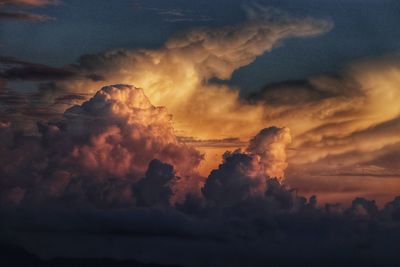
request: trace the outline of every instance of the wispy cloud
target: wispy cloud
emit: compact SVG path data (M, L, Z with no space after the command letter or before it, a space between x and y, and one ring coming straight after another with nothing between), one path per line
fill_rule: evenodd
M0 11L0 20L16 20L35 21L44 21L51 20L55 19L49 16L40 14L25 12L20 11L16 12L14 12Z
M88 78L95 81L104 80L101 76L94 74L90 74L82 76L73 66L66 66L59 68L41 64L19 60L14 58L6 57L0 57L0 78L6 80L10 81L14 80L31 81L65 80L76 79L86 79Z
M60 1L56 0L0 0L0 5L6 5L23 6L38 7L42 7L50 5L56 5L61 3Z
M32 8L33 7L39 8L40 7L45 7L49 5L57 5L61 2L57 0L0 0L0 20L11 20L24 21L39 22L51 20L54 20L54 18L50 16L44 14L40 14L32 12L23 11L19 9L21 8L28 7Z
M147 10L158 15L162 17L165 22L193 22L208 21L212 21L213 19L214 18L201 14L198 12L192 10L184 9L168 9L158 8L148 7L144 7L141 9L146 10Z

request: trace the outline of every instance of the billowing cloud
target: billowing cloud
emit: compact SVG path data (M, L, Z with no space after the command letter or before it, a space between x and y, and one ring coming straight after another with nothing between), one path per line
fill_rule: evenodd
M229 79L234 71L254 61L256 57L271 50L285 40L289 38L314 36L328 31L333 27L330 21L307 18L296 18L286 15L277 17L264 10L249 12L248 20L236 26L227 26L219 28L197 28L176 36L167 41L161 48L156 50L144 49L131 50L127 49L115 50L80 57L77 67L81 73L95 73L103 77L106 81L95 82L88 80L61 82L57 83L57 88L67 92L95 92L98 88L107 83L122 83L133 84L144 89L150 100L156 105L164 106L174 115L175 127L178 135L193 137L197 139L219 139L235 137L251 137L265 124L263 105L247 105L239 97L239 91L227 86L210 82L213 77L224 80Z
M265 176L270 177L278 178L282 179L284 176L284 171L287 167L288 163L287 164L286 150L287 146L291 143L291 136L289 128L285 128L269 127L271 128L266 128L261 131L252 139L251 139L247 150L251 153L259 156L261 163L262 161Z
M400 141L398 133L400 128L400 109L396 103L400 100L400 68L398 54L391 57L384 57L365 60L350 65L337 75L322 75L313 77L306 81L296 81L267 86L264 90L251 96L251 101L265 104L267 120L274 125L283 125L290 128L293 136L293 141L288 158L289 165L288 176L288 182L295 186L301 186L306 192L308 187L316 192L325 188L330 188L332 194L336 194L337 201L342 197L353 190L353 194L349 200L356 195L367 195L380 194L381 202L386 201L400 190L400 185L398 181L400 170L395 165L397 157L388 155L396 155ZM340 177L340 182L334 177ZM360 184L360 178L364 183Z
M173 184L177 179L172 165L165 164L158 160L154 160L150 162L149 167L144 177L136 184L134 188L138 206L151 207L166 207L170 206L170 200L174 193L172 189Z
M250 155L237 152L235 153L226 153L224 156L224 160L218 169L212 171L209 176L202 191L206 198L216 205L219 206L229 206L247 199L256 195L261 195L264 193L266 186L266 178L262 172L262 167L259 163L257 156Z
M283 179L285 170L287 166L286 157L286 147L291 141L290 130L286 128L269 127L262 130L253 138L250 141L246 152L242 152L238 150L232 153L227 151L223 157L223 161L218 168L211 172L206 182L202 191L206 198L216 205L223 206L230 205L254 197L263 197L267 188L267 179L274 178Z
M27 191L25 197L41 201L43 197L58 197L70 194L84 194L80 197L93 197L93 202L118 203L125 200L131 204L132 184L142 178L147 170L145 181L155 179L152 175L150 161L157 159L173 165L179 178L170 187L174 194L174 201L182 200L188 192L195 194L199 192L202 181L196 170L202 158L201 154L194 149L177 141L172 126L171 117L163 107L153 107L141 89L124 85L116 85L102 88L93 98L79 106L75 106L65 111L64 119L47 123L38 123L40 136L27 137L13 132L9 124L4 124L1 130L2 142L9 144L1 148L1 157L5 159L1 165L2 181L5 185L2 189L11 201L19 200L13 192ZM29 148L31 153L27 154L22 151Z
M247 152L226 153L220 167L212 172L204 186L204 179L196 171L203 156L192 147L179 142L175 135L170 116L164 107L154 107L144 94L143 90L129 85L105 86L90 99L82 104L71 107L64 112L63 119L38 124L39 136L30 137L13 132L10 123L2 123L1 140L8 145L2 148L1 156L8 159L1 166L2 180L5 186L2 190L2 202L19 204L23 201L30 203L41 202L49 198L79 201L86 198L95 205L106 206L123 206L166 207L185 202L188 193L199 198L201 186L207 199L219 205L231 204L251 197L263 195L267 187L267 178L272 177L283 178L283 173L286 167L286 147L292 140L288 129L274 127L263 129L250 141ZM26 155L23 151L29 147L31 153Z

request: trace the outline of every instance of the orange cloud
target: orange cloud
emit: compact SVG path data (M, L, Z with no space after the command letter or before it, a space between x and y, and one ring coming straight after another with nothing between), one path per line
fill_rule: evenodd
M212 78L229 79L234 71L251 63L258 56L270 51L287 38L315 36L329 31L333 26L330 21L305 18L295 18L282 14L271 19L271 11L248 9L249 20L237 26L227 26L215 29L205 28L194 29L171 38L159 49L124 49L83 56L75 67L81 75L97 73L105 80L82 79L74 81L58 81L55 87L61 90L62 94L91 94L103 85L113 83L127 83L142 87L152 103L158 106L165 106L174 118L174 133L180 137L177 142L195 146L205 157L198 170L205 176L221 162L221 158L225 150L246 149L247 143L260 129L272 126L290 129L292 141L288 151L282 148L289 145L289 138L282 138L284 146L273 145L267 149L280 155L268 171L266 175L281 177L288 163L290 175L317 175L321 177L343 173L358 174L360 169L369 170L369 174L386 173L396 173L396 168L376 166L375 157L384 157L389 147L400 144L399 131L400 69L398 56L367 60L352 64L336 75L319 75L304 81L271 85L247 99L239 98L239 89L210 82ZM48 98L58 99L60 91L50 90ZM100 136L92 142L102 142ZM269 152L263 155L270 160ZM115 129L109 128L110 134L114 133Z

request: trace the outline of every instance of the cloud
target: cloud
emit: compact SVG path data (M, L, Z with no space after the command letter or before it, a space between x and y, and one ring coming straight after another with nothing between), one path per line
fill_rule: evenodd
M269 127L262 130L253 138L250 141L247 149L247 153L239 150L232 153L227 151L223 157L223 161L218 168L214 170L210 173L202 191L206 198L218 206L224 206L233 204L254 197L262 197L266 191L268 178L276 178L283 179L284 171L287 167L286 156L286 147L291 141L290 130L286 128Z
M0 57L0 78L1 82L0 101L0 119L3 121L13 121L13 125L25 130L36 131L36 122L39 120L50 120L48 119L59 117L64 112L58 107L63 106L64 108L81 103L91 95L84 93L61 94L53 99L48 99L40 92L56 90L54 82L58 80L77 80L90 79L94 81L102 80L103 78L93 73L82 76L73 66L69 65L58 68L46 65L21 60L9 57ZM38 92L23 88L24 85L20 85L18 89L9 88L13 82L41 82Z
M50 20L54 20L54 18L46 15L29 12L18 10L13 9L9 11L7 10L9 6L14 7L22 8L27 7L36 8L45 7L49 5L56 5L61 3L57 0L0 0L0 20L18 20L38 22Z
M140 89L124 85L116 85L102 88L94 97L80 105L72 107L65 111L64 119L38 124L39 136L28 137L14 133L9 124L2 131L2 141L9 143L1 150L1 157L8 158L1 166L2 181L7 184L2 190L11 193L18 187L27 192L25 201L42 201L49 197L66 198L76 195L73 199L88 198L96 205L121 205L125 200L127 204L135 202L132 192L132 184L143 178L146 172L145 181L153 182L153 176L151 160L155 159L174 165L178 177L170 187L174 194L172 202L182 200L188 192L199 193L201 182L200 176L195 171L203 157L194 149L177 141L172 127L171 118L164 107L154 107ZM31 154L24 155L23 150L30 147Z
M0 166L1 182L3 186L0 196L3 204L43 206L49 199L55 206L76 205L86 205L104 208L129 207L141 206L166 208L184 204L191 198L203 198L219 206L227 206L255 197L262 197L267 187L267 179L274 174L279 173L281 178L286 167L285 156L285 149L291 138L288 128L265 128L251 140L246 152L225 153L223 163L209 175L206 182L196 171L203 156L192 147L178 141L173 130L171 118L164 107L154 107L141 89L132 86L120 84L101 88L92 98L80 105L73 106L65 111L62 119L37 123L39 136L31 136L14 131L11 123L1 123L0 139L6 144L0 151L1 157L6 159ZM29 154L24 153L25 149L29 149Z
M209 21L213 20L211 17L204 15L198 13L198 12L190 10L176 9L167 9L148 7L140 7L140 9L145 10L147 10L154 13L163 18L164 21L172 23L181 22L190 22Z
M374 60L353 65L338 75L320 75L307 80L270 85L248 100L239 98L238 90L208 82L211 78L228 79L235 70L250 63L258 56L272 49L286 38L312 36L328 31L333 25L328 21L294 18L280 14L278 18L268 10L256 11L249 9L249 20L240 25L216 29L200 28L172 38L159 50L119 50L84 56L77 65L58 69L11 59L3 60L12 67L1 71L6 79L47 80L49 76L58 81L42 85L42 90L36 96L58 105L81 102L62 112L62 118L42 121L48 109L42 109L36 131L23 132L15 126L16 120L0 122L0 218L0 240L9 239L44 258L63 257L94 257L135 258L144 262L190 266L262 266L266 264L287 266L306 265L391 265L398 262L397 244L400 238L400 207L397 180L343 179L343 174L357 174L364 169L370 174L394 173L397 169L396 161L385 160L398 154L399 99L399 66L396 58ZM231 146L239 146L245 149L226 153L212 164L220 164L204 177L197 172L204 156L189 143L204 145L224 151ZM351 193L349 207L333 202L318 206L317 196L302 197L297 188L311 192ZM32 111L23 105L24 98L3 87L0 98L11 114L14 103L26 113ZM377 192L384 192L393 199L379 209L377 201L364 197L354 199L354 194ZM144 89L122 84L100 88L106 81L91 77L94 72L108 81L133 82ZM65 70L76 72L81 79L72 79ZM47 1L30 1L31 5Z
M46 100L58 98L59 94L94 93L99 87L114 83L134 84L144 89L151 102L158 106L165 106L174 117L174 127L178 136L189 137L199 140L238 138L245 142L260 129L272 125L265 118L265 107L261 104L253 105L240 98L238 89L226 85L209 82L214 78L225 80L229 79L234 71L253 62L259 56L270 51L287 39L311 37L328 32L333 26L332 21L307 18L299 18L281 14L277 16L268 11L259 9L250 14L248 20L234 26L226 26L218 28L197 28L174 36L158 49L122 49L82 56L74 67L81 73L81 78L94 73L103 78L103 81L95 81L88 79L73 81L58 81L53 85L56 90L42 91ZM206 175L213 168L217 167L220 156L223 151L216 157L214 151L203 146L202 151L208 160L201 166L202 174ZM61 106L60 111L66 107Z
M148 170L146 172L145 177L138 182L135 186L136 197L137 199L137 203L139 206L150 207L166 207L170 206L170 200L173 194L172 187L173 183L177 178L174 171L173 166L168 164L164 164L160 161L154 160L150 162Z
M272 122L284 121L296 136L294 139L297 147L310 145L308 149L299 149L303 155L302 160L307 161L314 161L327 155L341 154L355 149L367 151L372 151L389 143L395 143L396 139L389 137L397 129L400 110L393 103L398 99L400 91L398 84L400 66L394 58L380 58L363 61L350 65L340 74L335 76L323 75L314 77L300 85L293 87L289 85L282 85L273 89L269 87L260 94L252 97L264 102L271 111L268 117ZM320 142L320 150L311 145L316 141ZM385 136L389 138L377 138L373 144L372 136L379 137ZM302 118L301 124L296 120ZM308 158L305 154L314 158Z
M27 81L55 81L60 80L83 79L90 79L94 81L98 81L104 79L98 75L94 74L88 74L83 76L72 66L66 66L61 68L57 68L41 64L34 63L20 60L14 58L4 57L0 57L0 65L2 69L0 72L0 77L6 81L20 80Z
M303 81L289 81L269 85L259 92L248 97L251 104L263 103L266 109L266 118L271 124L290 128L293 138L288 155L287 183L300 188L302 192L319 193L326 195L326 187L330 188L332 194L336 194L336 201L348 201L356 196L369 195L378 199L381 204L393 197L400 188L398 181L400 171L396 164L396 150L400 143L398 134L400 110L396 104L400 98L400 90L399 83L400 75L399 56L395 55L367 59L352 63L335 75L318 75ZM352 196L349 191L352 187Z
M52 20L53 18L46 15L32 13L19 11L20 12L14 12L0 11L0 20L16 20L35 21L33 22L37 21L41 22L42 21Z
M298 196L275 180L268 180L268 190L264 198L246 199L224 207L204 206L195 214L187 214L173 209L133 208L113 210L91 210L79 209L53 210L45 209L35 210L23 209L19 210L1 209L2 220L1 227L9 231L9 235L20 245L46 259L56 257L84 257L124 259L131 259L162 264L172 264L186 266L203 266L218 265L241 266L246 263L256 266L265 266L265 262L278 266L297 265L318 266L322 263L328 266L337 266L349 263L358 266L368 263L372 266L391 266L397 262L398 258L395 247L399 237L398 199L395 199L382 209L377 209L373 201L361 198L354 200L353 205L347 208L334 205L318 208L313 205L315 200L307 200ZM76 243L73 250L65 249Z
M236 26L227 26L219 28L198 28L176 36L167 41L164 46L157 50L141 49L130 50L126 49L109 51L97 54L83 56L79 59L78 68L83 73L95 73L103 77L109 83L123 83L132 84L145 89L146 93L154 104L164 106L173 114L176 122L175 128L179 136L189 136L199 139L221 139L232 137L232 133L238 136L252 136L261 128L264 123L262 106L246 105L239 97L239 92L229 87L208 82L211 78L229 79L233 72L243 66L250 64L258 56L271 50L285 40L289 38L314 36L329 31L333 24L329 21L306 18L294 18L287 16L275 18L271 18L266 14L259 14ZM106 83L86 80L73 83L58 82L56 87L65 92L93 92Z
M263 165L265 175L268 177L272 177L282 179L284 176L284 171L287 167L288 164L286 160L286 148L291 142L291 136L289 128L285 128L269 127L271 128L266 128L261 131L251 140L247 149L250 153L258 155Z
M0 0L0 5L7 5L24 6L41 7L51 5L55 5L60 3L60 1L56 0Z
M262 174L262 166L258 163L258 158L251 155L244 154L239 152L234 153L226 153L224 156L224 162L220 165L218 169L212 171L209 176L202 191L206 198L216 205L219 206L228 206L247 199L253 196L262 194L265 189L266 178Z
M60 69L77 73L74 80L61 78L57 81L41 87L40 94L33 99L39 104L26 107L19 113L43 115L49 108L40 108L43 102L52 103L51 114L61 114L69 104L79 104L102 86L111 83L128 83L143 87L151 102L158 106L165 106L174 117L174 129L179 141L195 146L205 156L198 169L204 177L219 165L222 154L227 150L246 149L248 141L261 129L273 126L290 129L292 142L282 141L290 149L283 154L278 152L282 165L276 170L269 169L268 176L281 177L286 165L286 182L305 192L311 193L325 190L326 184L333 190L338 190L336 197L340 197L340 193L350 194L345 188L353 188L353 194L348 200L360 194L370 195L375 190L377 182L368 182L370 186L362 187L362 191L356 190L358 182L347 177L359 174L381 177L386 174L395 180L399 171L393 159L390 167L383 167L378 159L394 153L390 148L399 144L398 131L399 66L398 55L369 59L351 64L338 73L331 75L318 75L305 80L289 81L268 85L262 90L245 99L239 97L239 91L224 84L210 83L213 78L225 80L230 78L234 71L251 63L258 56L272 50L288 38L313 36L327 32L333 27L333 23L326 20L292 17L277 11L260 7L247 8L248 20L238 25L215 28L197 28L174 36L158 49L123 49L82 56L76 64ZM385 179L382 183L395 188L380 203L393 197L393 192L400 189L399 184ZM345 186L326 177L344 177L346 173ZM23 72L19 66L18 71L9 70L10 74Z
M8 239L43 258L68 257L132 259L160 264L174 264L186 266L205 266L216 265L242 266L244 262L253 266L264 266L266 261L276 265L308 264L317 266L334 258L337 265L351 262L357 265L372 261L390 265L398 259L391 249L399 238L399 202L397 197L380 210L373 199L356 198L349 207L333 204L318 206L316 196L308 198L298 195L297 191L269 175L285 172L287 147L292 139L288 128L271 127L263 129L249 141L247 151L226 152L222 163L205 178L195 172L203 156L193 148L178 142L172 126L171 117L164 107L153 107L143 90L132 86L119 84L104 87L84 103L67 109L61 119L38 123L39 135L28 135L12 130L12 123L0 123L0 140L5 145L0 147L0 217L0 231L8 231L6 236L0 236L0 241ZM71 242L76 244L70 251ZM303 248L299 257L298 248Z

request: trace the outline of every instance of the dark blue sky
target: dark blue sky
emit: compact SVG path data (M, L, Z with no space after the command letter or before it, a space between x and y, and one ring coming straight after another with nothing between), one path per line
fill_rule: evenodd
M1 22L0 27L1 46L0 50L1 56L10 56L29 61L58 66L75 62L80 55L97 52L114 48L149 47L158 47L174 33L198 26L215 26L236 24L246 19L243 5L254 3L254 1L231 0L116 0L64 0L62 5L27 10L45 14L57 19L44 22L8 21ZM232 83L240 86L246 92L257 89L268 83L277 82L290 79L299 79L326 72L336 72L342 67L356 59L398 52L400 48L400 2L396 0L275 0L258 0L257 4L281 9L295 16L306 16L331 19L335 24L334 29L327 34L313 38L288 40L278 48L257 59L253 64L241 69L234 74ZM182 14L179 16L173 15L178 12Z

